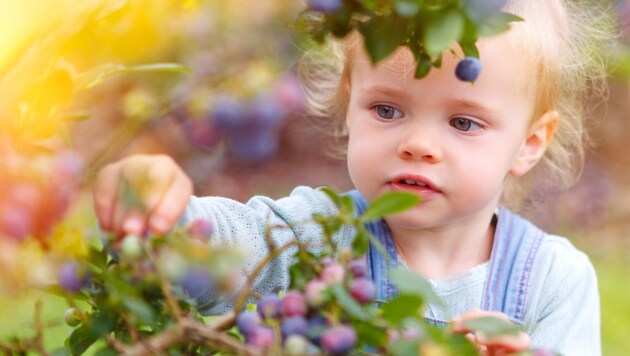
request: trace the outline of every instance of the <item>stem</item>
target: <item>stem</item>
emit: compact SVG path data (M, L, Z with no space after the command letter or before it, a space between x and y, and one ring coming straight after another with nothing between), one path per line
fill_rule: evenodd
M283 252L289 248L297 245L298 244L294 241L273 250L266 258L259 263L249 275L246 283L239 295L235 304L234 310L237 312L242 309L246 299L250 292L254 282L256 278L265 267L274 259Z

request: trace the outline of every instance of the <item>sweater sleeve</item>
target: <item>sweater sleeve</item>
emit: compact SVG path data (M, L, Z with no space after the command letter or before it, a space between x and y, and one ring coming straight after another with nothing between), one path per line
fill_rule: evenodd
M238 248L245 252L244 270L247 275L271 253L266 238L267 226L272 226L270 233L270 241L278 248L293 241L297 238L302 242L307 242L314 253L318 253L322 237L322 228L311 220L314 213L326 216L337 214L338 210L326 194L317 189L305 187L297 187L289 196L276 200L261 196L255 196L244 204L229 199L217 197L192 197L192 198L179 224L185 224L201 217L211 222L215 230L211 243ZM288 249L265 266L254 282L253 289L256 293L265 294L277 289L286 289L289 284L289 275L288 271L297 248ZM205 295L197 299L199 311L205 315L211 315L224 313L232 308L234 296L216 295ZM344 227L334 238L341 247L351 244L352 228Z
M586 255L577 249L566 239L555 236L549 236L542 251L544 261L538 268L537 274L546 276L537 282L538 286L534 286L540 293L540 297L533 309L535 313L529 323L530 327L528 331L532 340L532 347L556 351L563 355L601 355L600 314L600 305L596 275L593 266Z

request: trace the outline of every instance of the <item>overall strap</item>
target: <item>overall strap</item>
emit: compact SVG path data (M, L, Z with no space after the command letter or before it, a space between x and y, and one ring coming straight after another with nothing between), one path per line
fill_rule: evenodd
M391 231L384 221L381 219L376 221L372 221L365 224L366 229L373 235L374 235L387 252L387 258L381 254L377 248L370 242L369 248L365 257L370 277L374 282L376 289L376 302L384 302L391 299L397 295L397 289L391 282L389 278L389 269L397 267L397 253L391 235ZM344 194L349 196L353 199L356 208L359 215L363 213L369 204L367 200L355 189Z
M504 312L513 322L523 324L530 276L533 269L534 262L545 233L528 221L502 207L499 214L498 224L495 233L489 265L488 277L484 289L482 304L483 310Z

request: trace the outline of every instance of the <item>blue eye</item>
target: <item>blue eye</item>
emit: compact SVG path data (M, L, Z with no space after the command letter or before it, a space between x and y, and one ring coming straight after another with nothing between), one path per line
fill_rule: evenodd
M463 132L470 132L478 130L483 128L483 127L472 120L462 117L457 117L450 120L449 124L456 129Z
M387 120L395 119L403 117L403 113L399 110L389 105L375 105L374 109L380 118Z

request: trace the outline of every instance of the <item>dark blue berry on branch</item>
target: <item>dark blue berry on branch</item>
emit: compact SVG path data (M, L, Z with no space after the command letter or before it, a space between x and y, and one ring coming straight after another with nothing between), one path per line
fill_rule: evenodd
M462 81L473 82L477 79L481 71L482 67L481 63L478 58L472 57L466 57L458 63L455 72L457 78Z

